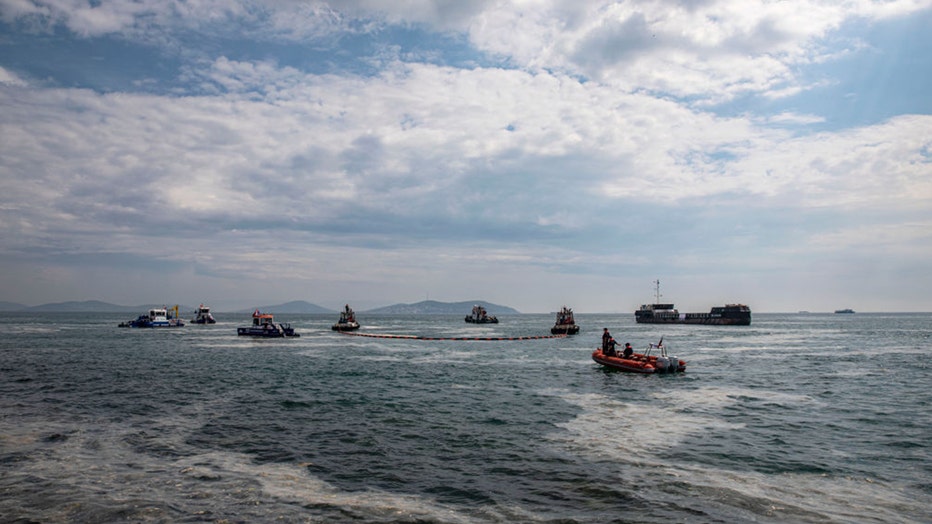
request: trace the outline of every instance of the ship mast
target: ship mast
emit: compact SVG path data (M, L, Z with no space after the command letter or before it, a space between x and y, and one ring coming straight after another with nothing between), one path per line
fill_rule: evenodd
M658 279L652 282L655 284L655 303L660 303L661 296L662 296L660 292L660 280Z

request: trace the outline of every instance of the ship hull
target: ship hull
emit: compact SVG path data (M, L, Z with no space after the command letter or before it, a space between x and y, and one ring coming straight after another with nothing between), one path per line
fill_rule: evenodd
M668 303L664 304L656 303L643 305L635 313L636 323L651 324L676 324L745 326L751 324L751 309L744 304L730 304L714 307L707 313L680 313L675 309L673 304Z
M601 349L597 349L592 355L592 359L597 363L609 368L631 373L650 374L673 373L684 372L686 368L686 362L673 357L657 356L650 356L636 353L627 358L620 356L606 356Z
M575 325L556 325L551 328L551 333L555 335L560 334L568 335L577 334L579 331L579 326L574 324Z
M751 325L751 317L738 319L703 317L690 317L687 313L685 317L662 317L658 316L646 317L636 317L636 323L651 324L686 324L709 325ZM703 316L708 314L699 314Z
M300 335L294 331L290 326L282 326L269 328L257 327L241 327L237 328L237 336L247 336L263 338L274 338L295 337L299 337Z
M479 319L478 320L472 317L465 317L465 322L469 323L482 324L495 324L499 323L498 319L494 317L490 317Z
M347 322L343 323L339 322L331 326L332 331L351 331L359 329L360 325L356 322Z

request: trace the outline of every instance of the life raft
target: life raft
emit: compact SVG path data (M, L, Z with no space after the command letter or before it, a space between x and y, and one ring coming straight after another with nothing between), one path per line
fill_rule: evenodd
M592 354L592 359L596 362L604 366L622 371L646 374L684 372L686 367L686 362L673 356L662 355L658 356L635 353L626 358L620 355L612 356L605 355L601 349L596 349Z

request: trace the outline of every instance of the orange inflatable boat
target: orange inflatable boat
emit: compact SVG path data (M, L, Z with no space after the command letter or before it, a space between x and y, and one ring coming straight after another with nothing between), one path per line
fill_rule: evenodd
M605 355L600 347L592 353L592 359L603 366L628 372L647 374L685 372L686 362L675 357L667 355L664 347L651 344L650 348L659 348L661 352L660 356L649 355L649 349L647 354L635 353L626 358L622 356L620 352L614 356Z

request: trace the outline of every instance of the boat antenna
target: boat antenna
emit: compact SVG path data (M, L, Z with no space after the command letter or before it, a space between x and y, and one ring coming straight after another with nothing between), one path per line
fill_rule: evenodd
M658 279L652 282L655 284L655 303L660 303L661 296L662 296L660 292L660 280Z

